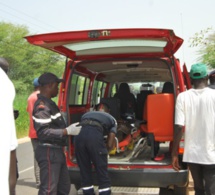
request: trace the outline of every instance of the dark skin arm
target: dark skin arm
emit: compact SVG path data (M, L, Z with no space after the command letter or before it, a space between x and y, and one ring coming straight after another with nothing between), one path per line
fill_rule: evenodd
M175 125L174 128L174 136L173 141L172 156L172 165L174 170L179 171L180 169L178 158L178 149L179 143L182 137L183 133L183 126L179 125Z
M63 129L63 135L68 135L67 130L65 129Z
M106 146L108 150L108 152L113 149L115 141L115 133L112 132L108 134L107 142Z
M16 154L16 150L12 150L14 151L11 151L10 158L10 163L9 178L9 183L10 191L10 195L15 195L15 188L17 180L17 165Z

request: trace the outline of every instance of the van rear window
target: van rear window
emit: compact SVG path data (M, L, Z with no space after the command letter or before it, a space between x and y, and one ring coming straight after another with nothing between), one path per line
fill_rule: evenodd
M80 75L74 74L72 77L70 86L69 101L69 105L86 105L87 101L88 90L89 90L90 79L86 77Z
M91 100L91 102L92 100L91 105L95 105L99 103L100 103L100 99L104 97L107 84L104 82L95 80L93 86L92 96Z

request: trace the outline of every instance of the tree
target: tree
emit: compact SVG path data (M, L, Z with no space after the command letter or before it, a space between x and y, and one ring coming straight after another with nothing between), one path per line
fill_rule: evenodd
M63 71L65 62L64 63L65 59L60 55L42 48L33 46L28 43L24 38L26 36L30 34L26 26L16 25L9 23L0 22L0 56L6 58L10 65L9 76L12 80L15 86L17 93L27 92L32 91L32 83L34 78L40 76L44 72L50 71L54 73L59 76L62 76Z
M198 33L194 33L196 34L190 39L191 43L191 47L199 47L199 55L201 60L205 63L211 68L215 68L215 33L212 28L208 28L204 30L202 30Z

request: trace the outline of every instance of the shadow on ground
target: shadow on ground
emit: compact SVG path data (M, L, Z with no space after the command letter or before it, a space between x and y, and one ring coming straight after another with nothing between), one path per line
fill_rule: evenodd
M35 182L32 182L28 181L32 178L26 178L24 179L18 179L17 184L18 185L22 186L26 186L34 188L36 188L36 186Z

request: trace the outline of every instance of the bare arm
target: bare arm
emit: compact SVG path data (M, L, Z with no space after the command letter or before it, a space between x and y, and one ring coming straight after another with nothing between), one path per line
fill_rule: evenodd
M106 144L108 151L109 151L113 149L115 141L115 133L111 132L112 133L109 133L107 140L107 146Z
M178 149L179 143L182 137L183 131L183 126L179 125L175 125L174 128L174 136L173 141L172 156L172 165L175 170L178 171L180 170L180 168L178 160Z
M10 158L10 163L9 178L9 183L10 191L10 195L15 195L15 188L17 180L17 163L16 154L16 150L12 150L14 151L11 151Z

